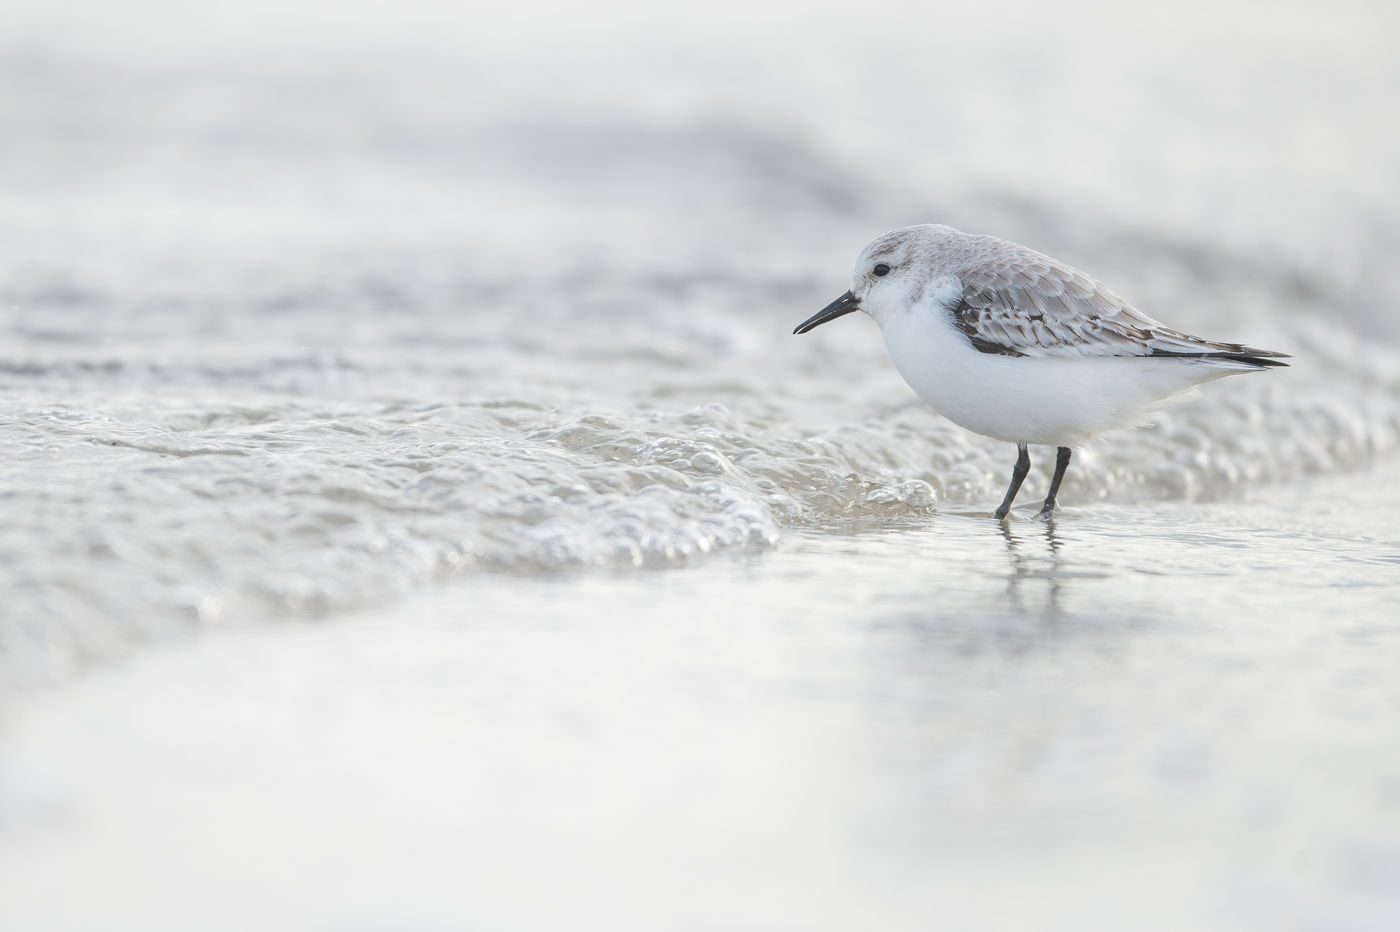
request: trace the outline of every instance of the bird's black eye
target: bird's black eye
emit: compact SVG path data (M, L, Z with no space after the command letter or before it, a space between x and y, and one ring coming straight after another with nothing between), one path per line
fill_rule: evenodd
M873 270L873 274L878 277L882 277L888 274L891 270L890 266L884 263L879 263L874 266Z

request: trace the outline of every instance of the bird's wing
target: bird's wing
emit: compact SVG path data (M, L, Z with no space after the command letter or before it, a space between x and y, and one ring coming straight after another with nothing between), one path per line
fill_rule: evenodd
M1259 365L1284 365L1266 360L1286 355L1237 344L1209 341L1168 327L1148 317L1085 274L1028 250L1028 255L978 266L957 274L963 286L961 299L951 310L954 321L977 350L991 354L1040 357L1067 356L1177 356L1230 358Z

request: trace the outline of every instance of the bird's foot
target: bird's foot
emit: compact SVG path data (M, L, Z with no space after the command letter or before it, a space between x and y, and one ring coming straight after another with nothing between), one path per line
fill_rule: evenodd
M1038 513L1037 518L1049 521L1053 516L1055 511L1055 504L1045 504Z

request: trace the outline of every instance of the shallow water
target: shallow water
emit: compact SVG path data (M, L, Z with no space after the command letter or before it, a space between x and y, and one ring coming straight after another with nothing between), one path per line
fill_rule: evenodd
M680 22L622 3L574 13L530 4L490 13L415 1L398 9L244 4L241 16L194 21L177 3L17 5L0 42L0 444L0 693L0 898L32 928L128 927L832 927L922 927L941 916L1018 929L1055 903L1064 927L1388 928L1397 914L1395 627L1400 397L1398 132L1387 113L1400 89L1400 30L1391 4L1279 5L1264 24L1246 3L1130 15L1109 4L892 9L909 26L873 38L836 5L718 7ZM847 319L797 339L790 329L843 290L858 248L884 229L934 219L1019 240L1083 267L1174 327L1294 353L1293 368L1215 382L1144 430L1114 434L1076 454L1055 524L990 522L1015 452L941 421L902 385L868 319ZM1023 514L1045 489L1048 451L1037 449ZM228 877L269 894L230 900ZM269 892L295 866L302 890Z
M1246 504L1105 506L1049 524L950 515L793 532L771 554L710 559L685 571L472 577L384 609L305 628L279 624L146 652L47 699L8 730L0 894L24 927L81 928L97 915L111 928L926 928L931 924L991 928L1388 929L1400 920L1400 741L1396 736L1400 538L1375 535L1370 489L1400 480L1393 469L1281 488ZM88 878L80 900L61 895L73 875ZM143 857L120 856L138 834Z

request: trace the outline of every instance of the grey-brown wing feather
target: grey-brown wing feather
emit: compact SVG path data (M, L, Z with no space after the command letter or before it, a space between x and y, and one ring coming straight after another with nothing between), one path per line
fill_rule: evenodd
M1168 327L1148 317L1083 273L1033 253L1012 262L1005 259L958 273L963 286L961 301L951 309L954 321L976 349L984 353L1040 357L1097 355L1110 356L1176 356L1229 358L1258 365L1286 365L1275 360L1286 355L1238 344L1209 341Z

